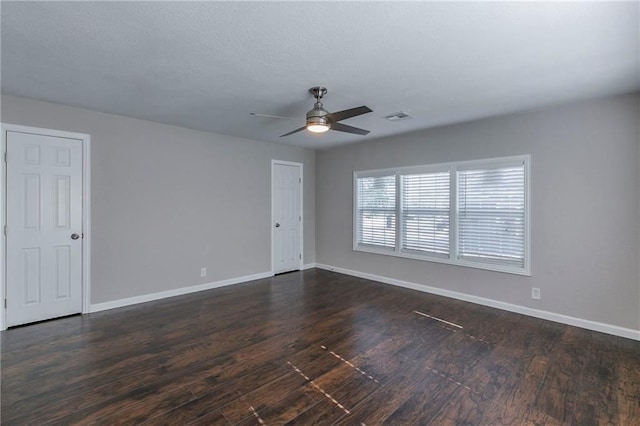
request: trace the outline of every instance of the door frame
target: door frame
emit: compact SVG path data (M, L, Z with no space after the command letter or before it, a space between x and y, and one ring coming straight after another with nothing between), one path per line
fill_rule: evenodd
M7 189L6 159L7 145L7 132L11 131L25 133L81 140L82 144L82 225L83 242L82 247L82 314L89 313L90 304L91 254L91 226L90 167L90 145L91 139L89 134L64 131L5 123L0 123L0 128L2 133L0 149L2 156L0 163L0 223L2 227L0 231L0 257L1 261L0 276L0 330L6 330L6 310L4 301L7 293L6 268L7 257L6 248L6 237L4 231L6 225Z
M274 230L275 216L274 199L275 195L274 186L274 170L277 165L282 165L299 167L300 173L299 199L300 217L301 217L299 239L300 249L299 270L303 270L304 260L304 240L303 236L304 222L304 201L303 197L304 193L304 174L303 163L271 159L271 219L270 223L271 235L271 276L275 275L275 234Z

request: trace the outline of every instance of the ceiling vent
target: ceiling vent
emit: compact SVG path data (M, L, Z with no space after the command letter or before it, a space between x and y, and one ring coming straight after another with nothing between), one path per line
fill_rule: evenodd
M398 121L410 119L414 118L413 117L407 113L403 111L401 111L385 116L384 118L388 120L393 122Z

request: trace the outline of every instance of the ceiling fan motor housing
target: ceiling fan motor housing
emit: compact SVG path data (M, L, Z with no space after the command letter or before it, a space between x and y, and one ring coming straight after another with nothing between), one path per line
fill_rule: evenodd
M308 111L306 115L306 121L307 125L325 125L329 126L330 124L329 120L325 117L330 113L323 108L323 104L320 102L316 102L312 110Z

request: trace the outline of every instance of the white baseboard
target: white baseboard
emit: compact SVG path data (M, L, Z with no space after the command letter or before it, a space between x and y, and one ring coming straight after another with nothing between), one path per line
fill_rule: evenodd
M618 326L569 316L522 306L458 292L443 289L406 281L396 279L328 265L316 263L316 267L322 269L402 287L433 294L452 298L495 308L578 327L640 341L640 330L636 330Z
M315 268L317 267L316 263L309 263L304 265L303 264L302 270L305 270Z
M88 313L92 313L141 303L192 293L221 287L261 279L273 276L273 272L265 272L261 273L201 284L149 294L100 303L90 305Z

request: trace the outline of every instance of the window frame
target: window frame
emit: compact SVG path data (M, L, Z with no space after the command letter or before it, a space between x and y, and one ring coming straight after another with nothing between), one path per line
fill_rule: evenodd
M531 223L530 206L531 192L530 183L531 163L530 154L513 156L414 166L358 171L353 171L353 251L371 253L410 259L433 262L527 276L531 276L531 261L530 257L531 237ZM505 265L475 260L459 259L458 235L458 171L506 167L523 164L524 170L524 246L523 267L510 265ZM402 217L402 175L449 171L449 257L424 253L420 254L413 252L403 251L401 233L403 228ZM395 239L395 248L384 248L358 243L358 178L394 175L396 180Z

